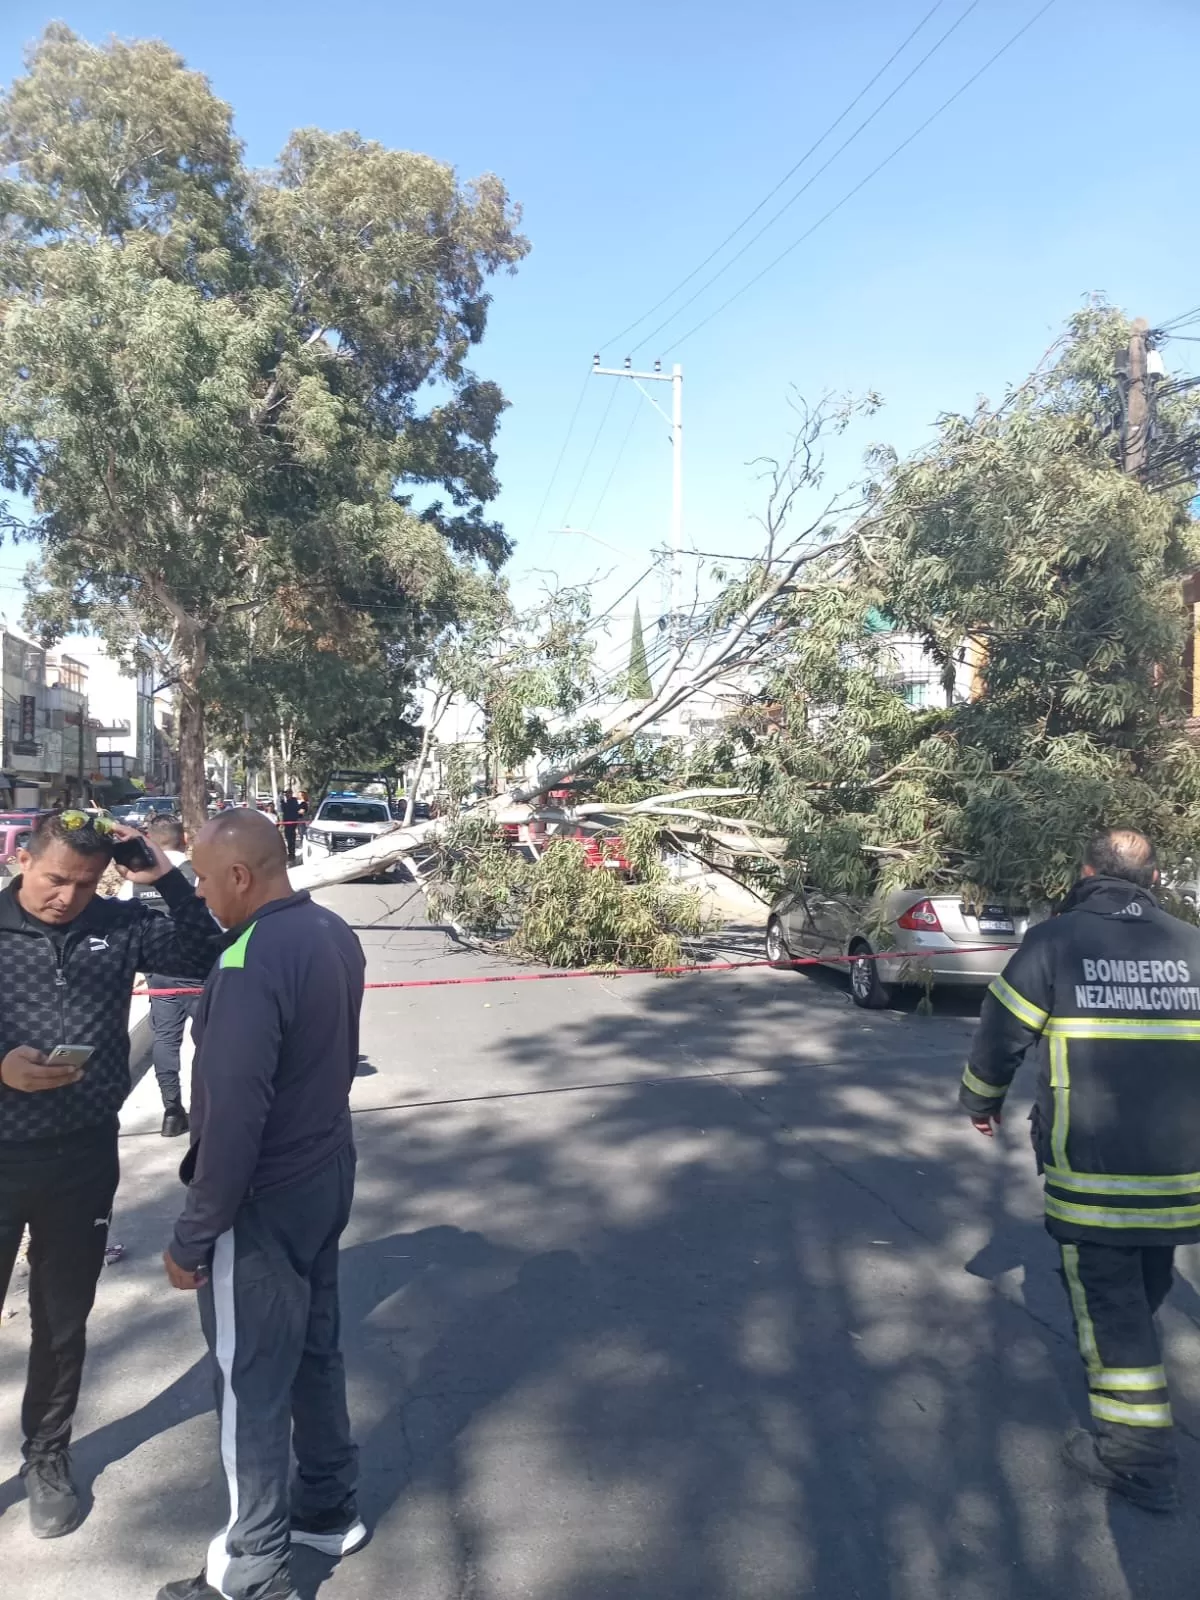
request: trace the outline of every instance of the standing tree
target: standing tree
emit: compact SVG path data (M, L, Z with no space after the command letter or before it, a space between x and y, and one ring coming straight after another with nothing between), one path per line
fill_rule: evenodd
M631 638L628 691L629 698L635 700L650 700L653 696L653 687L648 663L639 604L635 600L635 608Z
M203 815L205 686L221 662L244 659L243 621L287 592L294 612L338 638L356 615L389 613L398 636L422 642L452 614L464 564L500 565L509 546L483 510L496 491L492 445L504 398L466 364L486 328L488 276L519 261L527 248L502 185L490 176L462 188L449 167L346 134L299 131L267 174L247 169L227 106L161 42L89 44L55 23L30 54L27 72L0 99L0 482L32 499L33 517L8 516L12 532L40 540L40 562L30 577L30 620L51 637L77 625L95 630L125 659L154 659L178 687L182 802L190 822Z

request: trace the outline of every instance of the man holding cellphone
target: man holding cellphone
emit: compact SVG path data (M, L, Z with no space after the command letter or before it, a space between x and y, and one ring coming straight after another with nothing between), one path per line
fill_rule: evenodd
M69 1446L85 1356L86 1324L101 1271L118 1171L118 1113L130 1087L128 1024L131 992L138 972L163 971L204 978L219 953L221 933L182 875L157 846L104 816L69 810L42 817L18 857L20 874L0 896L0 1305L6 1293L23 1231L30 1229L31 1352L22 1415L25 1461L23 1471L34 1536L51 1539L72 1531L81 1517L78 1496L70 1475ZM113 857L125 863L135 881L156 884L171 914L164 917L139 902L98 899L98 881Z

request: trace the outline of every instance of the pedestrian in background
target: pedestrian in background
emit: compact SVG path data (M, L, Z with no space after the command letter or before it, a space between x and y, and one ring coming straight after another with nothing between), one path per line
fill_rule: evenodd
M196 993L150 994L150 1020L153 1066L163 1106L162 1135L170 1139L188 1132L189 1124L181 1089L181 1049L187 1024L194 1014L200 997ZM186 835L181 819L162 815L149 822L145 836L159 846L168 860L190 884L195 884L195 873L186 852ZM136 898L150 909L166 915L167 906L157 886L126 878L117 898ZM151 990L196 990L196 982L182 974L146 973L146 986Z
M24 1476L32 1533L42 1539L68 1534L79 1522L81 1509L70 1471L69 1447L86 1351L86 1327L103 1261L118 1173L118 1112L130 1089L128 1024L131 992L139 971L162 970L203 978L219 951L219 931L183 876L151 842L154 868L133 875L138 883L156 883L170 914L157 915L140 902L98 898L96 889L117 840L137 838L135 831L75 809L42 817L18 855L20 874L0 896L0 1230L0 1304L5 1296L24 1230L29 1229L31 1347L22 1414ZM58 1046L91 1047L84 1067L55 1063L49 1055Z
M1155 1317L1171 1286L1174 1248L1200 1239L1200 930L1165 913L1151 892L1159 877L1153 846L1143 832L1116 827L1098 834L1087 846L1081 875L1056 918L1033 927L985 999L959 1098L980 1133L994 1134L1013 1075L1028 1051L1036 1049L1039 1071L1031 1123L1038 1170L1045 1178L1045 1226L1058 1245L1088 1387L1094 1432L1075 1431L1063 1447L1068 1463L1091 1481L1150 1511L1172 1511L1178 1502L1172 1417Z
M209 1545L204 1573L163 1587L158 1600L295 1600L289 1572L289 1545L296 1541L335 1557L350 1553L368 1537L356 1506L357 1453L350 1434L339 1332L338 1251L353 1197L355 1159L348 1099L357 1064L365 963L357 937L341 919L289 887L284 841L265 816L239 809L208 821L192 850L198 892L229 932L222 955L206 986L195 1024L191 1145L182 1173L189 1188L164 1264L173 1286L198 1293L201 1325L214 1361L222 1459L230 1497L229 1524ZM290 1486L292 1453L297 1466L295 1491Z
M295 863L298 832L303 813L301 802L289 788L284 794L281 801L281 817L289 866Z

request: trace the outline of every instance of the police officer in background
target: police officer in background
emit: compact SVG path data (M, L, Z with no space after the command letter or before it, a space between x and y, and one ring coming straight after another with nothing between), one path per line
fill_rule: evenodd
M1174 1246L1200 1240L1200 931L1163 911L1151 891L1159 876L1152 842L1133 828L1111 828L1089 841L1080 877L1055 918L1034 928L988 991L962 1082L959 1100L979 1132L990 1136L999 1123L1007 1090L1026 1052L1036 1048L1039 1072L1031 1124L1038 1169L1045 1177L1045 1228L1058 1243L1081 1355L1086 1368L1094 1432L1074 1431L1063 1446L1066 1460L1085 1477L1150 1511L1172 1511L1178 1501L1171 1411L1154 1316L1171 1288Z
M182 1101L181 1078L181 1049L187 1022L194 1016L199 996L195 980L176 974L150 973L145 976L151 992L150 1003L150 1025L152 1040L152 1062L164 1109L161 1133L166 1138L179 1137L189 1131L189 1120ZM160 847L170 864L193 886L197 878L186 853L186 834L180 818L162 814L149 822L145 836ZM168 907L157 885L137 882L127 877L117 898L140 900L147 908L167 914ZM190 989L194 992L167 993L162 991Z

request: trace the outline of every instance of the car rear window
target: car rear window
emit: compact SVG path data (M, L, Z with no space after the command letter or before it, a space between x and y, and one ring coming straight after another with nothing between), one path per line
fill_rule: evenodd
M352 822L369 823L388 822L392 820L385 806L361 802L339 801L325 803L321 808L317 820L324 822Z

